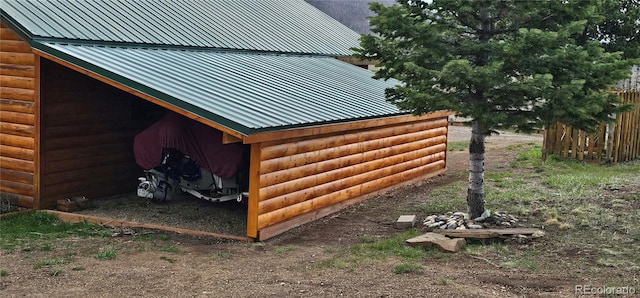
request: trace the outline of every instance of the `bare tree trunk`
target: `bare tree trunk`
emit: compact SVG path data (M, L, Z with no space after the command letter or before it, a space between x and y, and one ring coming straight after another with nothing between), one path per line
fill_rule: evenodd
M469 148L470 158L469 181L467 200L470 218L480 217L485 210L484 203L484 170L485 148L485 141L486 133L484 127L477 119L472 122L472 134Z

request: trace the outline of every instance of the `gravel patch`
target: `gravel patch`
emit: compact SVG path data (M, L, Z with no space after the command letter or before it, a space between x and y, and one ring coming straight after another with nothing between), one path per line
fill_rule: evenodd
M199 199L185 193L176 194L171 201L157 203L145 198L139 197L134 193L91 200L91 207L87 209L75 212L75 213L150 224L162 225L229 235L246 236L246 229L247 209L245 205L234 201L215 203Z

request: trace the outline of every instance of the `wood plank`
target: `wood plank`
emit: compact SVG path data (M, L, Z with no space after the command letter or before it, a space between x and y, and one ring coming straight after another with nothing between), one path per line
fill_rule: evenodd
M0 145L0 156L21 160L34 161L34 150L32 149L17 147L12 146Z
M126 180L131 179L132 182L126 184L131 184L131 189L135 189L134 184L136 184L136 178L144 175L143 169L132 163L116 163L112 164L104 164L96 167L77 169L73 169L65 171L57 172L54 174L46 175L41 184L46 187L69 183L82 183L89 185L96 183L96 177L111 177L117 175L126 175ZM98 178L103 180L105 178Z
M30 137L14 136L8 135L6 135L2 138L0 138L0 145L10 146L14 147L30 149L35 149L35 142L34 138Z
M16 88L0 86L0 93L3 99L11 99L27 101L34 101L34 95L35 93L33 89L28 89Z
M2 179L0 179L0 192L26 196L33 196L33 185L6 180Z
M598 130L597 142L596 144L595 159L598 160L602 160L602 156L604 151L607 146L607 134L606 132L607 128L607 124L603 122L600 126Z
M35 54L31 53L4 52L0 52L0 63L10 64L27 65L34 65L35 61Z
M4 26L0 27L0 39L3 40L22 40L18 35L9 28Z
M34 170L34 163L33 161L29 161L1 156L0 157L0 167L4 168L5 169L21 171L28 172L33 172Z
M45 175L55 174L60 172L64 172L76 169L99 167L106 163L126 163L133 164L134 162L132 153L128 152L106 152L96 156L79 158L72 160L68 160L46 161L42 170L42 174Z
M0 86L33 90L35 87L35 79L33 78L18 76L0 75Z
M97 144L120 143L129 143L133 145L134 131L126 131L124 132L120 132L106 133L98 135L74 136L63 138L62 137L56 138L49 138L49 136L43 141L42 148L44 151L74 147L81 148L87 146L91 146Z
M437 229L433 231L433 232L447 236L452 237L472 239L486 239L493 238L516 235L532 235L537 232L543 232L539 229L533 228L507 228L503 229L477 229L455 230L443 230Z
M85 122L78 124L66 123L62 126L49 126L43 129L42 133L45 139L64 138L97 135L101 134L126 133L134 136L135 131L139 131L140 127L131 121L101 122Z
M24 184L33 185L34 178L34 174L29 172L20 171L5 169L7 168L0 167L0 178L1 176L3 181L4 180L11 181Z
M587 153L586 158L593 160L595 158L596 146L596 141L597 130L596 133L589 134L587 138L588 138L587 149Z
M570 156L572 159L576 159L577 155L579 140L579 135L581 131L579 129L575 128L573 128L572 135L571 134L570 152Z
M0 98L0 111L5 112L16 112L21 113L34 114L35 110L34 108L35 104L33 101L28 101L9 99Z
M36 67L33 65L24 65L12 64L0 63L0 74L5 75L13 76L28 77L36 77L35 73Z
M22 40L15 40L3 39L0 43L0 52L15 52L30 53L31 49L30 45Z
M72 145L71 147L49 150L43 153L44 159L49 162L56 161L65 160L67 161L82 158L99 156L109 152L114 153L122 153L126 152L126 155L133 157L132 148L133 148L131 140L126 142L110 143L96 144L92 146L83 146L82 148L78 148L78 146Z
M101 217L78 214L52 210L43 210L46 212L58 216L62 221L74 223L77 222L86 222L100 225L109 226L123 227L140 228L165 231L180 234L228 239L233 240L247 241L250 240L246 237L231 235L201 231L182 228L143 223L124 220Z
M0 133L11 135L27 137L35 137L35 126L31 125L20 124L8 122L0 122Z
M563 145L563 137L566 133L566 125L559 123L561 122L556 122L556 132L554 144L553 154L559 156L560 156L562 151Z

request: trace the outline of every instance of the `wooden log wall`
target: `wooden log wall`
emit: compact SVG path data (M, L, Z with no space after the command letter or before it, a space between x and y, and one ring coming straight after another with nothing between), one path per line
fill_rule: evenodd
M43 58L41 62L41 105L42 109L41 122L41 165L42 186L41 193L41 208L53 207L58 199L76 196L85 196L91 200L116 194L135 192L137 177L144 173L135 163L133 152L133 137L149 123L138 121L133 113L133 105L142 99L70 69Z
M306 214L318 213L323 209L340 204L355 197L361 196L434 172L445 169L445 163L448 122L447 117L418 122L401 124L374 129L363 130L312 138L301 138L261 143L259 154L259 177L256 188L258 192L257 217L256 228L260 231L260 240L270 237L278 232L268 231L271 227Z
M0 199L21 206L31 208L36 204L38 181L37 177L38 155L37 143L39 110L37 101L38 95L38 67L39 59L31 51L30 45L24 41L8 27L0 24Z

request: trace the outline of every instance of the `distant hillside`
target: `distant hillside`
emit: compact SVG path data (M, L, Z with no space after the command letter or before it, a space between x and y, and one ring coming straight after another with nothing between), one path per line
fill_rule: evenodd
M385 5L391 5L396 2L393 0L304 0L307 2L340 22L355 31L361 34L367 34L371 32L368 23L367 16L373 15L368 6L368 2L377 2L382 3Z

